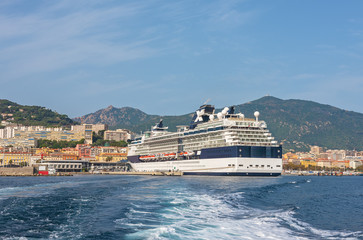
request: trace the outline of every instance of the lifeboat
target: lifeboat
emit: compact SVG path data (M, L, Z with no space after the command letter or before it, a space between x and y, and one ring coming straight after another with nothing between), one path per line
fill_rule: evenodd
M139 159L142 160L148 160L149 158L150 157L146 155L144 156L140 156Z
M182 156L188 156L188 152L180 152L179 155Z
M190 156L194 155L194 152L184 152L184 156Z

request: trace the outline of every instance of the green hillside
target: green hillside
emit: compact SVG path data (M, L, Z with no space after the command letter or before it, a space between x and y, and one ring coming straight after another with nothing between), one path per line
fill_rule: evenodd
M0 121L5 120L9 122L20 124L28 126L32 125L51 126L67 126L77 124L79 123L75 122L66 115L59 114L51 110L38 106L26 106L15 103L8 100L4 100L0 99Z
M344 110L334 107L310 101L298 100L283 100L273 97L264 97L258 100L236 106L236 112L242 112L248 116L253 116L253 112L257 110L261 113L260 118L266 121L270 130L275 138L284 143L284 149L288 148L306 150L309 145L317 145L333 149L352 149L363 150L363 114Z

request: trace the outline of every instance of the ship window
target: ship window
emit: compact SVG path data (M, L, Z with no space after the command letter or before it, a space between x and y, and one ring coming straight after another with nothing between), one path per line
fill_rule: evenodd
M241 167L243 167L243 165L241 164L238 165Z
M231 166L231 164L228 164L228 166Z
M251 168L253 165L250 165Z
M255 165L255 167L258 167L260 165Z
M270 167L270 165L267 165L267 167Z
M235 166L235 164L232 164L232 166Z
M264 165L261 165L261 167L264 167Z
M282 167L280 165L276 165L276 167Z

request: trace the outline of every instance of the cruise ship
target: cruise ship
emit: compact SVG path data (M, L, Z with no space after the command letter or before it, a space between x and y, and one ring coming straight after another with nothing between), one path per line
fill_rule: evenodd
M267 124L263 121L259 120L259 111L254 113L255 118L245 118L244 114L240 113L235 113L234 107L226 107L221 111L216 114L214 106L208 104L204 104L197 110L188 126L177 126L177 132L169 132L161 119L150 131L145 132L140 136L134 139L129 146L128 159L134 171L153 172L181 172L185 175L214 175L218 176L222 175L233 176L277 176L281 175L282 169L282 148L267 129Z

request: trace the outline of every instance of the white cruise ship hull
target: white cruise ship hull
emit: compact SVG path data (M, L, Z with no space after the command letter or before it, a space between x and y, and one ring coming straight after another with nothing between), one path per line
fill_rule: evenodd
M242 176L277 176L281 175L282 169L282 159L278 158L246 158L236 157L234 158L221 158L199 159L167 161L153 162L146 162L130 163L133 169L140 172L151 172L155 171L160 172L182 171L184 175L219 175Z

